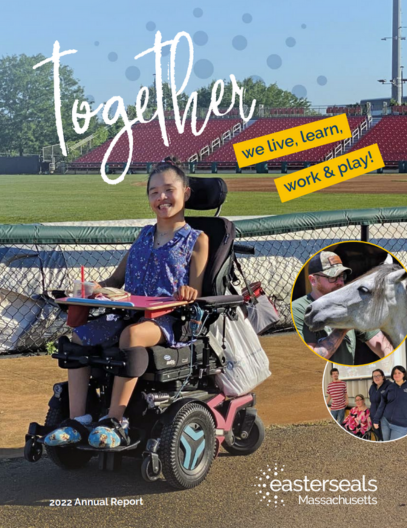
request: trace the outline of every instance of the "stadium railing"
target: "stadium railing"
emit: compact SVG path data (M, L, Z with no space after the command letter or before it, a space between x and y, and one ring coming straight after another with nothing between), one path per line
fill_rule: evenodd
M86 271L86 280L103 280L111 274L139 233L140 227L9 225L0 225L0 353L29 351L44 348L47 342L52 342L70 329L66 326L66 317L53 300L51 293L53 289L69 289L73 281L80 277L80 266L84 264ZM234 221L240 243L255 246L255 255L239 256L243 270L250 282L261 280L264 289L270 297L274 298L281 317L275 330L293 330L290 308L290 297L293 284L304 263L315 253L328 245L347 240L368 240L391 252L406 266L407 260L406 234L407 224L407 207L381 209L349 210L290 214Z

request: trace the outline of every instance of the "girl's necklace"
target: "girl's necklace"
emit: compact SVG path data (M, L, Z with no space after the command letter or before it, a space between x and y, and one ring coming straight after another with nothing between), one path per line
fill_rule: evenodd
M168 242L171 238L169 239L165 239L163 242L163 237L168 237L169 235L173 236L180 228L174 231L163 232L159 232L156 226L156 239L154 245L158 247ZM159 236L162 239L160 240L159 241Z
M163 233L161 233L157 232L156 235L157 239L156 237L155 246L159 247L167 241L166 239L162 241L163 240L159 240L159 238L164 239L162 238L168 235L173 232Z

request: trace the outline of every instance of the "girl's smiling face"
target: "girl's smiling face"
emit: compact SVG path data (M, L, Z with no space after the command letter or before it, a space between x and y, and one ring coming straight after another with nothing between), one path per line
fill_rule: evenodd
M174 170L168 169L166 171L153 175L149 182L148 197L150 206L158 218L172 218L183 210L186 202L190 196L191 191L189 187L184 187L182 181Z

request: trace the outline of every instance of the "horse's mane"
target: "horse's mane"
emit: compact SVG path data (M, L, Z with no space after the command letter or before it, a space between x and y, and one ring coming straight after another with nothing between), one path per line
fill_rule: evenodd
M383 264L373 268L364 274L358 277L349 283L350 284L365 278L373 274L376 274L374 285L373 297L375 316L379 315L378 313L381 309L382 303L384 299L385 283L386 278L390 273L403 269L397 264Z

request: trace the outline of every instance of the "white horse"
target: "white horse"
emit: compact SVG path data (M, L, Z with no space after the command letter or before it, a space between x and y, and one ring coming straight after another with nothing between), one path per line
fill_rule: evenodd
M392 256L388 255L386 261L345 286L318 299L311 304L306 311L305 322L313 332L321 330L326 326L343 329L354 329L365 332L370 330L379 329L388 337L394 348L400 345L407 333L407 296L406 285L407 271L398 265L393 264Z

